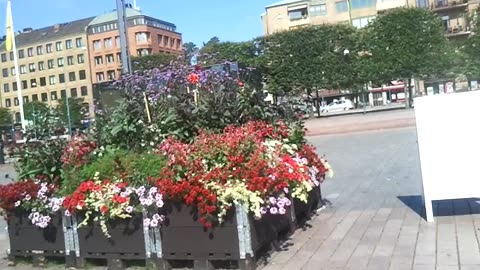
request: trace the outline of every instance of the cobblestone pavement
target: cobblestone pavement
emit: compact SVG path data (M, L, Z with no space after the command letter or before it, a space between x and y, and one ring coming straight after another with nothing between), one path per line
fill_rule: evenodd
M312 269L379 270L453 270L480 269L480 259L478 231L480 227L480 206L475 199L436 202L434 206L437 217L435 223L426 223L422 217L421 184L415 129L410 128L385 131L331 136L311 137L311 142L318 146L320 153L325 153L336 172L336 177L327 181L322 187L323 196L331 201L332 205L319 213L310 223L312 227L305 230L296 232L285 246L285 250L275 254L271 262L262 270L293 269L308 270Z

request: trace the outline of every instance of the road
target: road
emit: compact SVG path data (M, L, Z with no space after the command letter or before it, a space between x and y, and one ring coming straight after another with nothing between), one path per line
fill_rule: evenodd
M312 136L317 135L326 135L359 132L392 129L396 128L415 127L415 116L413 108L407 110L397 110L380 112L363 114L358 114L324 118L311 119L306 121L305 126L308 130L308 135Z

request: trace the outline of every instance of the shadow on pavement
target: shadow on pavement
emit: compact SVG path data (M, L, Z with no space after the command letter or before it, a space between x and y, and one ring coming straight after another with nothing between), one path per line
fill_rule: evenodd
M460 216L465 215L480 214L480 198L467 198L465 199L437 200L433 202L433 208L434 216ZM410 195L408 196L398 196L397 198L403 203L416 213L423 218L425 218L425 209L423 203L423 199L421 195Z

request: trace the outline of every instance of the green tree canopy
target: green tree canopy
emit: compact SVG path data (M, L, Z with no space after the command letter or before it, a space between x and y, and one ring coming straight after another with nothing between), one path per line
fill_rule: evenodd
M352 75L355 71L352 62L351 54L357 46L358 40L357 30L349 25L340 24L336 25L324 25L308 27L295 30L282 32L266 37L265 53L266 55L265 59L267 68L267 79L269 91L278 94L325 88L331 89L348 88L352 86L354 77Z
M137 71L138 70L147 70L164 66L168 65L174 58L175 60L176 55L172 54L161 53L157 54L153 54L144 56L138 56L132 57L132 62L133 70Z
M81 122L85 117L86 110L83 105L83 98L74 98L70 97L72 98L68 98L68 102L70 113L70 118L72 126L73 127L79 127L81 126ZM60 99L58 103L59 103L57 108L56 109L59 116L62 121L67 125L68 125L68 113L66 99Z
M0 126L7 126L11 125L11 117L10 110L7 108L0 108Z
M190 64L193 57L198 50L198 48L195 43L191 42L188 42L183 44L183 48L186 61Z
M24 109L24 116L26 120L30 121L34 121L37 116L47 114L49 111L47 104L39 101L31 101L33 102L24 103L23 107Z

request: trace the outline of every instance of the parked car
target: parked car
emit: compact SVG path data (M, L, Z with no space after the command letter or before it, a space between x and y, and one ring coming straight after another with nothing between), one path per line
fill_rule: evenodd
M329 104L325 106L322 106L320 109L322 113L332 112L339 111L347 111L353 108L354 108L354 106L352 102L350 100L346 99L344 100L335 100Z

